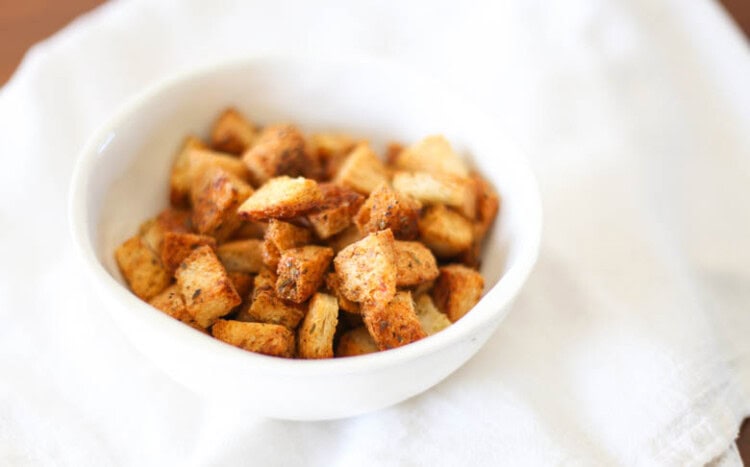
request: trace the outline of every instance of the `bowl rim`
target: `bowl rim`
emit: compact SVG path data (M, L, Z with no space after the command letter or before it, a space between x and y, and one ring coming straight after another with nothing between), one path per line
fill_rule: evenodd
M302 55L285 52L266 52L257 54L220 60L201 66L185 69L155 82L129 98L110 115L91 135L78 154L71 179L68 194L69 231L79 257L89 274L131 312L140 314L139 318L153 322L147 325L160 326L174 337L185 341L217 362L228 363L232 361L238 364L281 375L325 375L365 372L401 364L412 359L439 351L465 339L477 329L487 325L512 302L529 276L537 260L542 234L542 205L537 183L524 152L504 131L503 139L516 150L511 155L518 171L518 186L525 188L529 240L521 245L514 263L484 295L471 312L441 332L402 347L354 357L312 360L279 358L246 351L223 342L183 324L163 313L155 313L153 307L138 298L112 276L98 259L89 233L88 188L99 154L105 150L111 138L112 129L136 115L138 110L169 89L186 84L191 81L234 70L271 64L277 66L284 63L303 66L307 63L325 61L341 66L357 66L382 68L418 83L431 90L440 90L441 101L452 100L451 104L498 128L503 128L496 119L468 101L459 97L449 86L397 62L368 56L340 54L334 57Z

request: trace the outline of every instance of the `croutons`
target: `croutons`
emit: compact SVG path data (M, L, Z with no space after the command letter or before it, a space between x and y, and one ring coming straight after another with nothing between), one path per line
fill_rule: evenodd
M416 171L425 171L435 173L443 173L465 178L469 176L469 171L467 166L463 159L454 152L449 142L441 135L433 135L425 138L421 141L401 151L395 159L395 166L403 170Z
M433 298L438 309L447 315L451 322L455 322L466 314L470 309L476 305L481 298L484 286L484 280L480 273L463 265L454 264L440 268L440 273L433 290Z
M207 246L201 246L194 250L180 265L175 273L175 277L188 311L197 324L205 328L213 324L215 320L227 314L242 301L224 268L211 247Z
M220 242L228 238L239 226L241 222L236 213L237 208L251 195L253 191L249 184L225 170L215 167L209 167L206 171L196 175L191 192L193 207L192 221L195 228L199 233L212 236Z
M271 219L266 230L262 250L262 258L264 263L273 270L276 270L282 251L291 248L299 247L309 244L312 240L312 235L310 231L302 227L275 219Z
M259 322L279 324L292 329L296 328L305 313L305 307L302 305L286 301L280 298L276 293L276 288L277 276L271 271L263 269L255 278L254 288L251 306L247 310L247 316L251 319Z
M255 274L259 272L263 266L262 249L263 240L255 239L249 239L229 242L220 245L216 250L218 256L227 271L235 271Z
M377 155L367 143L360 143L355 148L347 157L334 178L334 182L346 186L364 194L368 194L383 183L388 182L387 170Z
M117 248L115 256L120 270L133 293L143 300L148 300L160 293L170 284L170 274L165 270L155 252L151 250L139 235L129 239Z
M281 124L267 126L262 131L251 148L243 154L242 159L250 171L252 180L257 185L262 185L272 178L284 175L295 177L307 174L306 165L311 163L311 158L306 154L305 141L303 134L293 125Z
M364 201L364 197L358 193L350 189L330 183L321 183L319 187L323 196L323 202L317 207L315 211L307 216L308 219L318 237L322 239L326 239L346 229L352 222L352 218L357 212Z
M283 326L263 323L254 323L226 320L218 320L213 326L211 330L214 337L227 343L245 350L272 356L290 358L294 356L295 341L293 332Z
M408 344L427 336L416 315L411 293L407 291L398 291L390 302L384 306L380 304L366 303L362 305L362 314L364 322L370 334L380 350L386 350Z
M336 272L331 272L325 275L325 284L329 292L337 298L339 306L342 310L355 314L360 314L360 308L359 303L347 299L341 292L340 280Z
M409 195L425 204L444 204L455 208L469 219L474 219L476 211L476 188L472 179L460 178L450 175L425 172L396 172L393 177L393 185L396 190Z
M195 181L196 177L212 167L221 169L245 181L249 179L249 171L243 162L238 158L228 154L204 149L197 149L193 148L188 151L189 166L188 171L189 175L190 189Z
M179 209L167 208L158 215L157 217L146 222L140 227L139 232L142 237L144 242L155 252L160 254L162 247L164 236L166 232L191 233L191 215L190 211Z
M363 236L359 229L354 225L350 225L340 233L328 239L328 245L337 253L348 246L357 241L361 240Z
M398 272L396 284L399 287L411 287L416 286L422 283L434 280L439 275L436 259L430 250L422 244L418 242L396 241L394 244L394 249L396 264L396 268Z
M419 222L420 240L431 249L438 258L450 258L466 250L472 245L473 237L473 228L471 223L459 214L447 208L443 205L435 205L427 208Z
M316 293L310 301L308 311L298 330L298 357L309 359L332 358L334 354L333 347L333 340L337 325L339 308L335 297L321 293Z
M228 271L227 275L234 286L236 291L243 301L243 304L251 298L249 295L253 288L254 276L248 273L236 271Z
M415 308L418 319L423 329L427 335L432 335L450 326L451 322L446 315L438 310L434 304L431 297L426 294L424 294L417 297L415 301Z
M395 165L397 159L401 152L404 150L404 146L400 143L396 142L389 142L386 148L385 160L388 165Z
M345 158L358 142L348 135L342 134L326 133L310 134L309 141L310 151L315 153L321 162L323 175L327 179L331 179L337 173Z
M159 294L152 298L149 302L149 304L170 316L201 331L206 331L196 323L187 311L184 301L177 285L175 284L170 286Z
M170 201L173 207L184 207L188 206L191 186L190 159L190 154L193 149L206 149L205 145L201 140L194 136L188 136L185 140L175 158L172 168L170 178Z
M405 240L412 240L418 237L418 221L421 207L420 203L409 196L396 191L384 182L374 190L359 210L355 219L355 223L363 234L389 229L393 232L395 238Z
M348 331L341 335L336 350L336 357L345 357L361 355L377 352L378 348L375 342L369 333L366 327L362 326Z
M263 222L248 221L242 220L239 226L232 235L232 239L263 239L267 227L267 223Z
M288 219L307 214L311 210L323 200L322 194L315 180L306 179L301 177L293 178L282 176L271 179L254 193L240 206L238 213L244 220L268 220L274 218Z
M334 261L335 269L340 281L340 290L343 295L350 300L361 303L374 303L382 306L390 302L396 291L396 272L393 234L390 229L370 234L363 239L350 245L339 252Z
M241 154L252 145L256 137L257 130L253 124L245 118L235 108L227 108L219 117L216 121L211 131L211 143L213 148L220 151L237 155Z
M161 259L162 263L171 276L185 258L191 254L191 252L200 246L206 245L212 248L216 248L216 242L213 237L189 233L183 233L167 232L164 237L161 253Z
M307 300L320 286L333 256L333 250L325 247L309 245L303 247L290 249L283 251L277 269L278 277L276 287L277 295L282 298L297 303L301 303Z
M475 236L478 241L482 240L491 227L499 211L500 205L500 197L487 180L477 174L471 174L477 189L477 212L475 226Z

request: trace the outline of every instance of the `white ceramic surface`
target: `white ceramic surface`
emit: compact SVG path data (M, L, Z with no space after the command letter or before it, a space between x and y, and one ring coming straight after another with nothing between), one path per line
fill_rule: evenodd
M250 58L190 72L158 84L131 101L95 133L81 153L72 182L69 212L72 234L84 262L105 301L105 308L138 349L171 376L199 394L231 400L263 415L279 418L309 420L347 417L395 404L430 388L466 362L483 345L503 319L535 263L541 234L541 209L537 186L523 155L485 114L448 95L443 87L398 66L369 59L353 58L323 59L266 56ZM208 337L150 307L127 290L113 260L115 246L136 232L140 222L167 206L167 181L172 158L188 132L205 136L218 111L232 104L256 122L292 121L307 131L338 130L369 138L378 149L391 140L412 142L432 133L443 133L497 188L503 199L502 211L485 247L483 272L487 283L483 299L468 315L441 333L402 348L359 357L317 361L287 360L249 353Z

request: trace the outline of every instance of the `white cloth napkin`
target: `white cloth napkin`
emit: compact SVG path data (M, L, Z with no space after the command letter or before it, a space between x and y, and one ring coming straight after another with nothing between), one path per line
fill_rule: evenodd
M740 422L750 411L750 130L750 55L745 42L716 5L705 0L610 0L471 2L224 1L118 2L89 13L31 51L0 96L0 465L551 465L662 465L739 464L733 442ZM529 154L540 181L545 207L545 231L539 264L505 323L473 360L435 388L398 406L353 419L316 423L283 422L255 417L224 400L204 401L170 380L130 345L101 308L73 254L67 232L66 193L76 154L91 131L127 98L155 80L195 65L271 49L361 52L407 63L444 81L494 113Z

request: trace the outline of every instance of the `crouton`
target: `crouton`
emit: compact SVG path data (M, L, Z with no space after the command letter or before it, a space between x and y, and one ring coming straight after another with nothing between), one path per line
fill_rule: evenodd
M416 286L424 282L434 280L439 275L436 259L430 250L419 242L396 241L394 244L394 250L396 263L397 275L396 285L399 287L409 287Z
M286 219L304 215L310 211L324 199L316 181L300 177L294 178L282 176L271 179L254 193L240 206L238 213L243 220L268 220L272 218Z
M390 166L395 164L397 159L400 154L404 149L404 147L401 143L395 142L389 142L386 148L385 159L386 163Z
M336 350L336 357L347 357L367 354L377 352L378 348L375 342L369 333L366 327L361 326L344 333L339 340Z
M165 270L155 252L151 250L139 235L129 239L117 248L115 257L121 272L133 293L143 300L148 300L160 293L170 284L170 274Z
M359 314L360 312L360 308L359 303L347 299L341 292L340 280L336 272L329 272L325 277L325 281L326 287L330 293L336 297L340 308L350 313Z
M230 173L215 167L211 167L196 177L192 188L191 195L193 206L193 213L192 220L196 230L202 234L213 236L220 242L228 238L239 226L241 222L236 213L237 208L251 195L253 191L249 184Z
M248 239L229 242L220 245L216 250L219 258L227 271L236 271L255 274L259 272L263 266L262 249L263 240L255 239Z
M162 247L165 232L188 233L192 231L191 215L190 211L181 209L167 208L158 215L157 217L146 222L140 228L139 233L143 238L144 241L155 253L160 254Z
M250 301L250 294L253 289L254 276L248 273L237 271L228 271L227 275L234 286L236 291L243 301L243 303Z
M350 136L345 134L323 133L311 134L308 139L310 151L318 156L322 166L322 174L325 179L332 179L338 171L347 156L358 142Z
M316 293L310 301L308 311L298 330L298 357L309 359L331 358L334 356L333 341L338 322L338 314L339 308L335 297L321 293Z
M262 247L262 259L265 264L273 270L276 270L282 251L291 248L299 247L309 244L312 240L312 235L310 231L302 227L275 219L271 219L266 230Z
M411 293L407 291L398 291L391 301L385 305L370 303L364 303L362 307L362 314L364 322L370 334L380 350L385 350L405 345L426 337L425 333L416 315Z
M245 181L249 180L250 173L246 166L240 159L229 154L203 149L197 149L193 148L188 151L188 156L189 164L188 171L190 184L189 189L191 189L195 181L196 177L212 167L219 168Z
M173 284L157 295L150 300L149 304L168 315L205 333L205 330L196 323L187 311L184 301L177 285Z
M459 178L451 175L439 174L424 172L407 172L400 171L393 174L393 186L398 191L409 195L425 204L444 204L455 208L469 219L474 219L476 212L476 191L475 182L470 179Z
M326 247L309 245L302 247L283 250L277 269L278 278L276 288L278 296L296 303L302 303L312 296L321 284L333 256L333 250Z
M477 208L477 212L475 224L475 236L477 240L481 242L493 224L496 218L500 208L501 201L499 196L490 183L478 174L471 174L477 190L477 199L476 204Z
M247 316L254 321L267 323L280 324L292 329L296 328L300 321L304 316L306 310L305 306L284 300L276 295L276 286L277 278L276 274L267 269L263 269L255 278L254 287L251 306L247 309Z
M238 228L233 233L231 238L236 240L243 239L263 239L267 227L267 223L263 222L247 221L241 220Z
M484 286L484 280L480 273L463 265L453 264L440 268L440 273L433 290L434 301L439 310L446 314L451 322L455 322L462 317L480 301Z
M198 324L203 327L208 327L213 324L215 320L227 314L242 301L224 268L211 247L207 246L201 246L194 250L180 265L175 274L176 280L186 305L187 310Z
M423 329L427 335L432 335L446 328L451 325L451 322L445 314L439 311L429 295L424 294L417 297L415 301L415 308L418 319Z
M389 182L386 168L367 142L358 144L352 152L347 157L341 166L334 179L334 182L353 189L363 194L368 194L383 183Z
M438 258L450 258L466 250L472 245L473 237L473 228L471 223L459 214L447 208L443 205L436 205L428 207L419 222L420 240L431 249Z
M414 297L427 293L427 294L431 293L435 283L435 280L431 280L423 282L416 286L410 288Z
M313 159L306 153L305 139L302 133L293 125L280 124L267 126L262 131L251 148L243 154L242 159L250 171L252 181L257 185L262 185L272 178L284 175L292 177L297 177L309 173L306 165L311 164Z
M419 142L401 151L395 159L395 166L400 169L411 171L423 171L447 174L465 178L469 176L469 170L464 160L454 152L449 142L441 135L433 135L425 138Z
M214 124L211 133L211 143L213 148L220 151L236 155L240 155L252 145L257 135L257 130L254 124L249 121L234 108L228 108L220 115Z
M280 325L260 323L254 323L226 320L218 320L212 327L212 333L213 337L239 348L249 351L277 357L292 358L295 352L295 340L294 333L285 327Z
M418 237L418 221L421 207L420 203L409 196L396 191L385 182L374 190L359 210L355 218L355 223L363 234L371 233L387 229L391 230L395 238L402 240L412 240Z
M323 196L323 200L313 213L308 214L307 218L311 224L313 229L319 238L326 239L346 229L352 222L352 218L357 212L364 201L364 197L358 193L350 189L330 183L321 183L319 187Z
M343 230L343 231L328 239L327 244L333 249L336 254L340 251L353 243L362 239L363 235L355 225L351 225Z
M370 234L363 239L350 245L339 252L334 261L335 269L340 281L340 290L343 295L350 300L361 303L372 303L384 305L390 302L396 291L396 272L393 233L389 230L386 230Z
M167 232L164 237L161 253L161 259L162 263L171 276L186 257L190 255L196 248L206 245L216 249L216 242L213 237L189 233L183 233Z
M171 170L170 181L170 202L173 207L188 207L189 201L191 182L190 163L190 152L194 149L207 149L205 145L201 140L194 136L188 136L185 140L176 156Z

